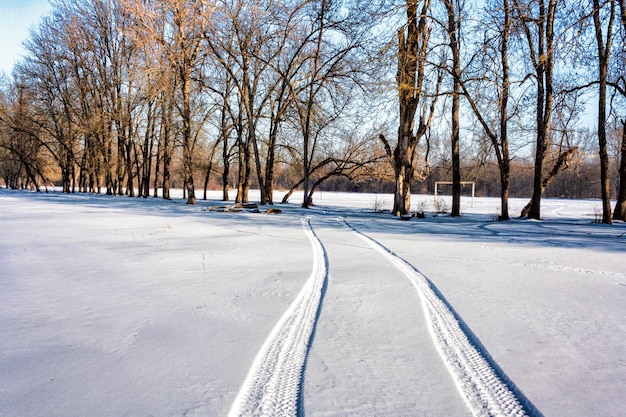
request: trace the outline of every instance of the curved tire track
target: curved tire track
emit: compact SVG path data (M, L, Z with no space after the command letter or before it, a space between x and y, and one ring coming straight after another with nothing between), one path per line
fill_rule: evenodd
M430 280L416 270L413 266L377 241L361 232L342 219L344 226L354 232L385 257L409 279L417 290L428 322L431 335L440 354L453 377L456 384L470 410L474 416L541 416L541 414L496 364L477 338L460 318Z
M302 226L313 247L313 271L298 295L275 326L259 351L237 396L229 413L229 417L250 416L297 416L301 406L301 389L306 360L326 289L328 276L328 264L326 252L321 242L313 230L308 219L302 219Z

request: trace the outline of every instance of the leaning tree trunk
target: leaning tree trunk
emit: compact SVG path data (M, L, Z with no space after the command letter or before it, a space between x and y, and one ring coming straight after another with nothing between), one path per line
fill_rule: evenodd
M304 180L305 179L301 179L300 181L293 185L290 189L283 197L281 201L281 204L286 204L293 193L303 184Z
M210 179L211 172L213 168L213 163L215 155L216 152L220 141L216 141L211 150L210 155L208 159L208 165L206 170L203 191L203 199L207 201L207 196L208 186Z
M571 155L578 151L578 147L574 147L560 154L555 164L550 171L546 177L542 179L540 190L540 195L542 194L567 161ZM530 213L532 208L533 200L531 199L521 211L520 217L535 218L530 216Z

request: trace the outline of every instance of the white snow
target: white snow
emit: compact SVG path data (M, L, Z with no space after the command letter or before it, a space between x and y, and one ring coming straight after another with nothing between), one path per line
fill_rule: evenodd
M390 195L320 193L312 210L299 209L297 193L279 215L206 211L208 205L220 205L217 192L194 207L179 199L171 201L88 195L40 194L0 189L0 416L212 416L239 415L376 416L451 416L532 414L550 416L619 416L626 411L626 224L603 225L594 223L600 201L544 199L542 221L493 222L499 211L499 199L477 198L473 209L464 197L461 218L433 215L432 196L413 196L414 207L424 200L429 217L407 221L372 212L376 200L391 209ZM512 199L511 214L515 216L527 201ZM268 345L282 348L268 356Z

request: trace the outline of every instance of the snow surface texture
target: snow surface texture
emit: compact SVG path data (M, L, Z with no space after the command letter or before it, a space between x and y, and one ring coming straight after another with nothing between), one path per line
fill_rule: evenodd
M312 228L308 219L302 221L305 232L313 246L313 272L300 293L273 329L254 361L252 366L228 416L297 416L301 407L300 388L306 359L315 325L317 320L327 281L327 266L326 255L322 245Z
M304 211L295 204L282 205L282 215L207 212L205 207L222 204L216 197L195 207L182 202L87 195L39 194L0 190L0 416L214 416L235 415L377 416L468 416L472 415L619 416L626 407L626 224L593 224L599 201L544 200L544 221L492 222L497 212L497 199L477 199L475 209L463 202L463 218L435 217L407 222L372 212L373 205L390 208L391 195L319 194L314 208ZM522 208L525 200L511 200L512 211ZM283 403L286 413L265 404ZM414 196L416 205L433 197Z
M429 322L431 334L443 359L446 363L458 387L474 416L513 416L540 415L525 398L517 398L507 377L486 360L487 350L479 349L479 342L465 325L457 319L457 315L447 304L439 292L426 277L421 274L410 264L375 240L360 232L344 220L344 225L355 232L405 274L418 291L424 310ZM522 396L518 391L517 396ZM526 411L522 405L526 405Z

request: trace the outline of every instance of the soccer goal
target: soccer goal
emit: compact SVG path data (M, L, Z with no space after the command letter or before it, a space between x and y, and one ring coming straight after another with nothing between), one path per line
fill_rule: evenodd
M463 181L461 183L462 188L464 186L471 185L471 205L472 209L474 207L475 191L475 182ZM454 182L438 181L440 182L435 182L434 195L434 200L435 204L437 204L437 200L439 189L439 185L452 185L453 183Z

